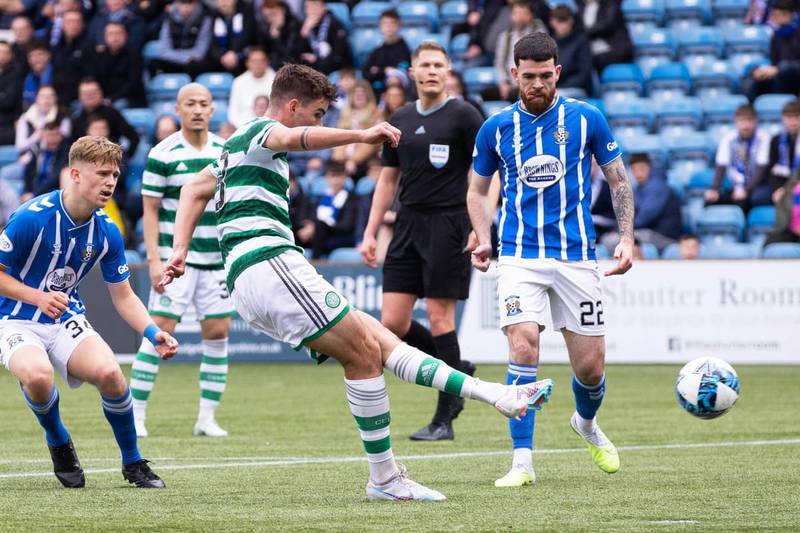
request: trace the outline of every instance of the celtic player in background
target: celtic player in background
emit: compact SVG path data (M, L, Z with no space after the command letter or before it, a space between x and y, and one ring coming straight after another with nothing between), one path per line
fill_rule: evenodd
M231 295L238 313L254 328L299 349L305 346L319 362L327 355L339 361L344 369L347 400L359 430L367 456L369 471L367 498L375 500L444 500L444 495L410 480L394 460L390 439L389 401L383 374L384 365L403 380L438 389L460 397L478 399L490 404L507 417L524 416L528 409L537 409L548 399L553 383L547 379L520 387L479 381L404 343L370 315L351 309L345 298L312 267L293 240L288 211L288 151L321 149L352 143L376 144L386 142L397 147L401 132L385 122L366 130L347 130L318 127L337 91L325 76L306 66L284 65L276 75L266 116L243 125L226 143L222 157L182 187L175 225L174 253L165 268L165 284L184 273L192 232L210 199L215 196L219 236ZM314 407L314 398L304 398L298 406L297 415Z
M156 324L172 334L189 306L193 305L200 321L203 351L199 377L200 389L199 412L193 434L224 438L228 433L216 422L215 413L226 385L228 364L228 335L233 308L225 283L223 264L216 233L216 220L211 202L207 206L193 234L188 253L186 276L167 288L157 286L163 274L163 263L172 253L174 219L181 187L198 172L220 156L224 140L207 130L213 110L211 93L203 86L194 82L183 87L177 95L176 109L181 125L180 130L166 138L150 151L143 179L142 191L144 207L144 236L152 284L148 309ZM147 404L159 370L159 360L151 343L144 338L132 366L131 385L137 433L141 438L148 435L145 423Z

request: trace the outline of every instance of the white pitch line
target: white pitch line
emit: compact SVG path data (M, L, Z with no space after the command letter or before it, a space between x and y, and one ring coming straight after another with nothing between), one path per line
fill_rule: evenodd
M160 471L169 470L212 469L287 466L318 464L352 463L366 461L365 457L345 456L341 457L303 457L268 460L261 460L226 462L165 465L158 465L156 469ZM730 442L642 445L622 446L617 449L623 451L645 451L671 449L687 449L729 447L762 446L800 445L800 438L795 439L761 440ZM460 452L433 454L406 455L397 458L403 460L434 460L508 455L508 451L477 451L475 452ZM28 472L6 473L0 474L0 479L23 478L49 476L53 473L49 472ZM580 453L585 452L585 448L556 448L554 449L536 449L535 454L549 454ZM120 468L103 468L101 469L84 469L85 473L89 474L108 473L118 473ZM101 462L105 459L96 459Z

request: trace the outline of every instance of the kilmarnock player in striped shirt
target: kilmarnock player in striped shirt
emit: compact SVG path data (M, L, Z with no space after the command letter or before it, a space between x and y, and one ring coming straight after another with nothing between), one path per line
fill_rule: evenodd
M597 158L611 189L621 237L614 255L619 264L604 275L625 274L632 266L634 200L619 149L601 112L587 103L559 96L555 88L561 70L556 43L546 33L532 33L522 38L514 47L515 68L510 71L519 84L521 100L490 117L479 131L473 155L473 175L468 196L468 207L479 244L473 252L473 264L482 271L489 269L491 250L489 234L492 208L486 201L491 175L500 169L502 206L499 226L498 299L501 326L509 341L508 383L536 381L539 356L539 333L544 327L546 306L549 300L554 328L563 331L574 373L572 384L577 408L571 419L571 427L584 438L598 467L611 474L620 468L616 448L597 425L595 416L605 392L605 347L600 276L595 254L595 235L590 212L591 189L590 170L592 156ZM534 419L533 411L520 421L509 421L514 451L511 471L495 482L495 486L520 486L535 482L532 458Z
M369 464L368 498L374 500L443 500L443 494L411 481L395 462L391 446L389 402L383 374L384 366L406 381L438 389L461 397L478 399L495 406L506 417L522 416L530 409L538 409L548 398L553 385L549 379L527 385L509 386L477 380L404 343L371 316L351 308L342 295L316 272L293 241L288 212L288 151L321 149L351 143L399 143L400 131L384 122L366 130L347 130L319 127L323 116L336 96L336 89L325 76L308 67L288 64L276 73L267 115L243 125L225 144L222 156L182 188L176 220L173 255L165 269L164 284L183 273L191 234L207 202L215 195L219 237L232 298L239 314L256 329L298 348L307 347L318 361L322 353L337 359L344 367L346 396L361 436ZM303 411L314 408L314 398L297 398L297 414L301 420Z
M144 305L131 289L121 233L102 209L112 197L120 172L121 148L104 138L84 136L74 142L69 151L69 185L62 191L54 191L28 201L16 210L0 238L0 360L21 384L24 398L44 429L56 476L65 487L84 487L85 478L69 433L62 423L59 411L59 395L54 383L54 368L73 389L86 381L96 386L101 396L103 412L111 427L121 451L123 477L138 487L163 488L164 482L152 472L138 450L130 394L125 378L111 350L86 319L84 305L78 293L80 282L95 265L99 264L116 310L132 328L150 339L160 357L169 358L177 352L177 342L151 322Z

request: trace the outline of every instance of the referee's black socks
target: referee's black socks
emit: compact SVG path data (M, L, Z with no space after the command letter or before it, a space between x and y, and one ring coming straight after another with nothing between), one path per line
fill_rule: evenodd
M430 331L417 321L412 320L408 331L401 339L401 340L425 353L435 357L438 357L437 345Z

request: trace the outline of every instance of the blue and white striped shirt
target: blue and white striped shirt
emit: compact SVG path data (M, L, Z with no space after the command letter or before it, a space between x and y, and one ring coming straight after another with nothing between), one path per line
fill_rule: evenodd
M100 262L103 278L107 283L121 283L130 277L125 258L123 239L116 225L102 210L97 209L89 220L79 225L75 224L63 206L61 191L54 191L27 201L13 213L0 237L0 264L4 266L6 273L28 286L44 291L60 291L70 295L69 307L56 322L44 314L34 305L0 296L0 320L29 320L45 324L60 323L75 315L85 313L85 307L78 293L78 288L81 281L96 264Z
M529 113L520 102L509 106L487 119L478 133L473 154L473 169L478 175L488 177L500 169L502 181L501 195L502 201L500 222L498 226L500 256L523 258L553 258L563 260L595 260L595 233L590 213L591 191L591 154L603 166L622 155L603 115L595 106L574 99L557 96L552 105L538 116Z

